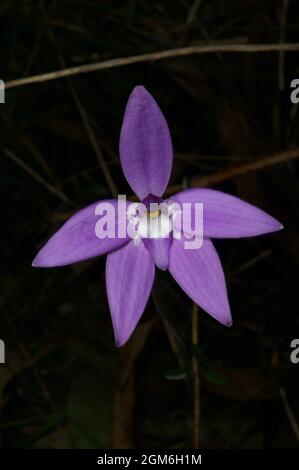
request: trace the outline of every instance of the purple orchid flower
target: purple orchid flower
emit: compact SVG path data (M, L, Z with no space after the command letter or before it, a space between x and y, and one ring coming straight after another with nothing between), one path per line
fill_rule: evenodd
M95 236L95 209L99 203L92 204L74 215L59 229L39 252L31 265L38 267L50 267L66 265L108 253L106 267L106 284L116 343L118 347L124 345L134 330L146 306L153 285L155 273L155 265L162 270L168 269L176 281L192 300L213 317L225 326L231 326L232 322L224 275L220 260L210 238L234 238L255 236L279 230L283 227L279 222L258 208L235 197L216 190L199 188L182 191L165 201L166 204L203 203L203 242L201 247L195 250L184 249L184 237L180 239L171 236L172 225L166 224L167 228L163 233L164 220L160 211L151 212L149 208L147 215L161 221L162 231L149 239L140 219L138 243L128 236L124 238L104 238L100 240ZM134 192L148 209L152 203L160 202L170 177L173 159L171 138L166 120L154 99L143 86L136 86L130 96L126 108L120 138L120 158L123 171L128 182ZM117 212L118 200L111 199L103 202L110 202ZM195 212L191 210L191 219L195 218Z

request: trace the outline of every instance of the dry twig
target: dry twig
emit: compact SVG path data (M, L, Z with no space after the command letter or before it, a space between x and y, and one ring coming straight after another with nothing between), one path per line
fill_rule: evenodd
M276 44L222 44L204 45L184 47L166 50L150 53L112 59L107 60L95 63L71 67L42 74L8 81L5 85L7 89L30 84L44 82L70 76L123 66L139 63L161 60L171 58L188 56L197 54L220 53L256 53L284 51L299 51L299 43L288 43L282 44L278 43Z
M200 447L200 386L199 367L197 358L193 350L192 364L194 387L194 400L193 404L194 408L193 421L193 430L194 448L197 449ZM193 347L198 346L198 311L199 309L197 305L193 302L192 311L192 343Z
M190 187L207 186L214 185L238 176L251 172L257 171L280 163L284 163L291 160L299 158L299 147L294 149L288 150L272 155L265 156L244 164L238 165L226 170L206 176L192 178L189 184ZM181 184L176 184L178 185L169 186L167 192L168 195L173 194L183 189Z
M69 199L63 192L49 183L41 176L21 159L10 150L5 147L2 147L2 151L6 156L20 167L34 179L43 186L51 193L58 197L62 201L73 206L75 206L74 202Z

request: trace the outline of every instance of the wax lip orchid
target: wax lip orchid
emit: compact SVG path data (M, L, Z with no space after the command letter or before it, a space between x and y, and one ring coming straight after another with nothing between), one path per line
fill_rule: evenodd
M232 322L224 275L219 258L210 238L234 238L255 236L279 230L283 227L278 221L258 208L235 197L212 189L190 189L180 192L165 201L166 211L151 207L163 202L162 198L170 177L173 159L171 138L167 123L159 107L148 91L142 86L137 86L130 95L125 112L120 138L120 161L126 179L146 210L136 215L128 210L128 223L138 216L136 233L133 239L129 236L99 239L95 234L95 213L99 202L92 204L74 215L59 229L39 252L32 264L36 267L50 267L66 265L108 253L106 265L106 280L108 299L114 330L116 345L120 347L126 342L134 330L146 306L154 282L155 266L164 270L168 269L178 284L192 300L223 325L230 326ZM190 234L184 232L181 238L172 236L177 224L175 213L166 209L174 204L181 207L186 203L193 205L197 203L203 204L203 241L199 249L186 249L184 243ZM189 214L191 225L196 221L196 211L192 208ZM110 199L103 202L109 202L118 212L118 200ZM152 234L148 232L148 221L154 221Z

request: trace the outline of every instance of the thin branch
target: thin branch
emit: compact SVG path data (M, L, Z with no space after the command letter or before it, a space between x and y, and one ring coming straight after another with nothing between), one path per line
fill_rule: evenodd
M112 177L109 169L103 156L99 143L91 126L88 115L83 106L79 98L78 94L74 85L70 77L66 77L69 88L72 95L81 118L87 134L89 138L97 158L107 184L112 195L116 198L118 193L116 185ZM51 42L56 51L62 70L66 69L65 61L61 53L57 50L55 40L51 30L48 29L48 35Z
M234 177L259 170L278 164L293 160L299 158L299 147L294 149L288 150L280 153L259 158L247 163L235 166L235 167L206 176L192 178L189 184L190 187L207 186L214 185L230 179ZM183 189L181 184L176 184L178 185L169 186L167 190L167 194L170 195Z
M54 176L52 171L46 160L42 154L33 142L17 128L15 121L7 113L0 111L0 117L9 125L10 131L15 133L16 136L40 166L53 180Z
M64 202L70 204L71 206L75 206L75 204L61 191L49 183L34 170L21 159L10 150L5 147L2 147L3 152L6 156L20 167L34 179L43 186L50 192Z
M91 126L87 113L84 108L79 98L76 90L71 82L69 82L69 86L77 107L82 120L86 131L99 163L101 169L107 184L111 193L116 198L118 193L117 188L106 162L103 156L99 143Z
M198 361L194 351L193 350L192 364L194 391L194 398L193 407L194 405L193 414L193 430L194 448L197 449L200 447L200 382ZM193 347L198 345L198 306L193 302L192 311L192 343Z
M188 28L191 26L195 19L199 8L201 6L202 0L195 0L189 11L189 12L186 23Z
M180 369L184 370L185 367L184 360L181 353L171 329L169 324L163 316L161 314L161 319L167 335L171 348L175 356Z
M284 44L286 36L287 18L288 12L289 0L283 0L282 10L281 23L280 40L280 44ZM280 50L279 54L278 69L278 74L279 90L282 92L284 89L284 64L285 60L284 51Z
M268 44L222 44L203 45L177 48L150 53L111 59L95 63L71 67L61 70L57 70L42 74L9 81L5 84L7 89L30 84L44 82L61 78L63 77L93 72L101 70L124 66L138 63L161 60L171 58L188 56L196 54L219 53L256 53L282 51L299 51L299 43L288 43L282 44L278 43Z
M290 423L292 429L298 441L299 441L299 425L290 406L288 399L286 395L285 389L281 387L280 389L279 387L279 392L281 397L284 408Z

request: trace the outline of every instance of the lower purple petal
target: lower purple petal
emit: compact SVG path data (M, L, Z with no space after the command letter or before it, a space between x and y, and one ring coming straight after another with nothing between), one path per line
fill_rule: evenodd
M184 248L184 239L178 240L174 239L172 245L170 253L170 262L169 271L177 282L190 298L204 310L221 323L227 326L231 326L232 322L224 275L220 260L216 251L212 243L209 239L204 239L201 248L195 250Z
M134 330L146 306L152 287L154 279L155 269L154 263L148 251L141 242L137 245L132 240L124 247L111 253L107 256L106 271L106 280L108 300L112 319L116 344L119 347L125 344Z
M143 243L150 253L157 267L162 270L167 270L169 266L170 246L171 248L172 238L170 237L166 238L161 238L157 239L151 238L144 238Z
M94 203L74 214L50 239L39 252L31 264L35 267L47 267L62 266L89 259L106 253L118 248L128 242L129 238L98 238L95 233L95 227L99 217L95 213L95 209L101 203L111 203L115 210L116 220L116 234L117 232L117 214L118 200L107 200Z

